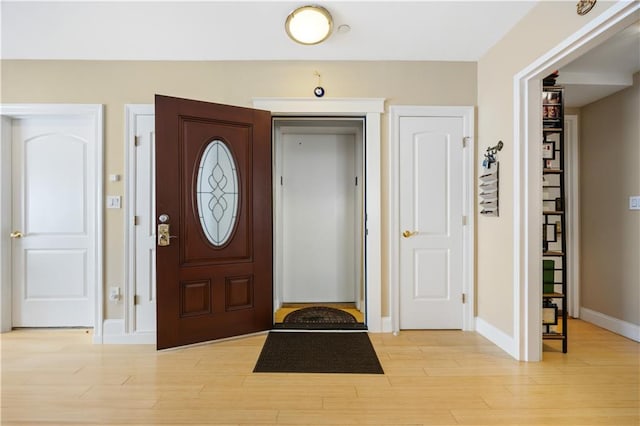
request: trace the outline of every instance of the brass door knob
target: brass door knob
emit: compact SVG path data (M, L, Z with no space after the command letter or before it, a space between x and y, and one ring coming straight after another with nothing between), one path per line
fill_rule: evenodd
M412 236L417 234L417 231L413 231L405 230L402 234L402 235L404 238L408 238Z
M10 238L15 239L22 238L23 236L23 234L19 231L14 231L10 233Z

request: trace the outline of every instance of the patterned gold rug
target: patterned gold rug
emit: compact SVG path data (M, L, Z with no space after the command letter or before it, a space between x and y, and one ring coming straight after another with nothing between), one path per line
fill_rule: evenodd
M329 307L343 310L354 316L358 322L364 323L364 313L356 308L353 303L287 303L282 305L282 307L275 312L275 323L282 323L287 315L293 311L308 307L317 306Z
M276 320L274 328L279 329L332 329L355 330L365 330L364 315L351 304L290 304L283 306L276 314Z

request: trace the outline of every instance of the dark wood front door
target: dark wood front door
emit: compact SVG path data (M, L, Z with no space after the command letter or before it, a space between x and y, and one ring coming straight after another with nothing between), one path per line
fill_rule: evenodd
M155 101L156 143L156 218L158 225L156 269L157 303L157 348L161 349L250 333L270 329L273 321L272 296L272 191L271 168L271 117L270 112L157 95Z

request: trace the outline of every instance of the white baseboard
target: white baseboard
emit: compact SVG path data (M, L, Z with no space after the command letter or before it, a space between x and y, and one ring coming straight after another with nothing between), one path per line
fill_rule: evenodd
M475 317L475 324L476 332L486 338L516 359L517 359L516 343L513 337L508 335L502 331L485 321L479 317Z
M382 317L381 320L382 329L381 332L386 333L390 333L393 331L391 318L392 317L388 316L386 317Z
M640 325L633 324L607 315L584 307L580 307L580 319L586 321L635 341L640 343Z
M156 344L156 332L147 332L125 333L124 320L120 319L110 319L103 322L102 336L94 336L93 344Z

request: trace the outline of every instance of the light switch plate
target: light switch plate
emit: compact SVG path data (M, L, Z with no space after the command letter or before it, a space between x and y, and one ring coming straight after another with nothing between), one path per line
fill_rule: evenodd
M629 199L629 210L640 210L640 196L630 196Z
M107 208L110 209L120 209L121 207L121 196L114 196L108 195L107 198Z

